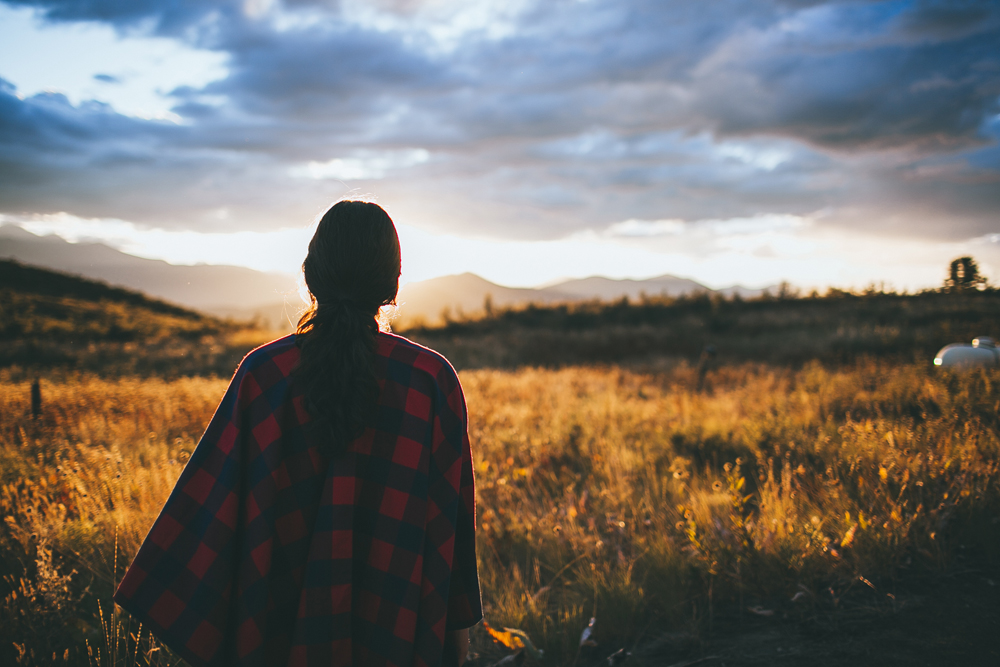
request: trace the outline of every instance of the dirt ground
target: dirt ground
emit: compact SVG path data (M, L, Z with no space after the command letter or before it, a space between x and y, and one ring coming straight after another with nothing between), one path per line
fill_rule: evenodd
M805 593L797 602L771 606L753 605L757 611L731 609L714 615L711 630L669 632L631 647L632 656L620 664L626 667L695 667L754 667L766 665L823 667L848 665L855 666L1000 667L1000 559L981 555L977 558L958 558L946 571L916 573L884 590L859 582L841 593L836 602L829 590L812 600ZM577 662L581 665L608 665L612 647L599 647Z
M776 611L770 618L745 612L741 618L726 618L714 623L711 635L697 638L685 633L670 633L637 648L633 657L624 664L673 666L744 667L763 665L796 665L965 666L1000 666L1000 563L991 568L974 568L909 582L894 593L895 599L875 590L858 591L852 600L842 601L837 607L821 605L806 613Z

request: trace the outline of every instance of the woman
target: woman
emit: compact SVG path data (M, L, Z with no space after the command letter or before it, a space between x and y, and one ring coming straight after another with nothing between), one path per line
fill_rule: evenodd
M241 363L218 410L115 594L114 600L192 665L317 665L461 665L468 647L468 629L482 618L474 539L474 487L465 402L456 373L443 357L403 338L378 331L376 317L380 307L395 302L400 272L400 250L393 222L378 205L342 200L321 218L302 268L313 301L295 333L252 351Z

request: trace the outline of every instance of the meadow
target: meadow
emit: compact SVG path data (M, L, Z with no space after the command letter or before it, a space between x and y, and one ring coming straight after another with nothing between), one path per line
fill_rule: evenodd
M1000 452L1000 373L949 374L922 363L861 359L844 365L735 363L714 368L699 382L698 369L687 363L642 367L598 366L463 370L477 477L480 573L487 619L494 628L521 628L545 657L526 656L528 663L553 665L598 664L621 646L633 652L630 664L681 664L726 628L787 618L811 618L833 608L892 606L899 586L917 573L948 573L979 545L996 555ZM0 664L93 665L176 664L176 660L110 604L111 592L166 497L226 387L225 379L104 376L69 370L47 373L42 381L43 412L33 420L24 371L0 370L0 568ZM510 653L477 627L472 647L484 666ZM594 646L580 646L581 631L592 617Z

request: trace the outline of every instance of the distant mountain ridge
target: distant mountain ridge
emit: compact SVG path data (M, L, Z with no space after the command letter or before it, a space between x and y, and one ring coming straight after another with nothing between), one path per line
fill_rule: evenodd
M761 294L764 290L735 286L719 290L713 290L693 280L666 275L643 280L624 279L620 280L597 276L580 279L573 279L540 288L512 288L498 285L471 273L463 273L407 284L401 288L398 299L400 316L405 321L423 321L429 324L439 323L446 309L449 315L470 314L483 311L488 296L493 307L517 307L530 303L547 304L593 300L612 301L626 297L633 300L643 297L667 296L674 297L698 292L717 293L728 297L737 294L745 299Z
M615 300L625 297L636 299L646 296L668 296L673 297L700 292L717 293L729 296L736 294L744 298L748 298L760 295L766 289L753 289L737 285L717 290L712 289L696 281L667 274L643 280L625 279L612 279L599 276L570 280L550 286L553 290L585 299Z
M17 226L8 224L0 227L0 259L14 259L22 263L74 274L140 291L153 297L218 316L240 319L258 318L263 326L278 329L293 329L303 305L298 295L296 279L288 275L260 272L245 267L214 265L177 265L133 256L100 243L71 243L55 235L38 236ZM398 298L400 320L407 324L423 321L428 324L439 323L446 312L453 316L482 312L488 295L494 307L518 307L529 303L546 304L592 300L613 301L625 297L635 300L643 296L677 296L698 292L754 297L764 291L737 286L715 291L693 280L667 274L644 280L614 279L597 276L567 280L541 288L515 288L498 285L470 272L436 278L403 285Z

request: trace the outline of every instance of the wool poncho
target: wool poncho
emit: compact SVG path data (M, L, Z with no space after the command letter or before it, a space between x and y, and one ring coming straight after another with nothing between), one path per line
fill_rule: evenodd
M376 417L344 453L330 457L323 445L330 431L310 416L290 374L300 357L293 334L250 352L240 365L222 401L115 594L114 600L192 666L228 665L272 667L277 665L440 666L446 632L471 626L483 618L476 564L474 483L464 396L455 371L443 357L397 335L378 333L376 362L381 388Z

